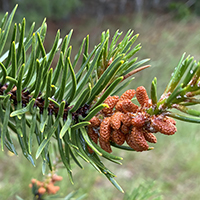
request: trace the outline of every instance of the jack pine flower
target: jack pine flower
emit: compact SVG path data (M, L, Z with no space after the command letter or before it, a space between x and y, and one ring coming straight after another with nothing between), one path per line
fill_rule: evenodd
M125 144L124 143L126 139L125 140L125 135L119 130L113 130L111 136L112 141L119 145Z
M106 119L105 117L101 123L100 128L100 136L104 141L108 142L110 138L111 132L110 117L106 117Z
M140 152L144 150L143 149L137 145L135 141L132 133L127 134L125 135L126 139L126 143L133 149L136 151Z
M38 186L43 186L43 182L39 181L37 181L36 184Z
M89 126L88 129L88 134L91 139L97 144L98 140L98 135L94 130L93 128Z
M163 118L162 116L162 118L157 116L153 116L151 119L152 124L151 124L154 129L158 132L162 133L166 135L173 135L177 130L176 126L171 122L174 122L170 119L166 117Z
M172 118L166 117L162 120L167 121L173 124L174 125L176 125L176 121Z
M150 147L149 146L146 141L143 133L144 131L143 129L139 128L133 127L131 133L131 134L133 137L135 142L139 147L145 151L146 150Z
M142 107L146 106L147 108L149 105L149 98L145 88L142 86L141 86L137 88L136 91L136 97L138 101Z
M98 119L95 115L89 122L91 123L90 126L93 127L99 127L100 126L100 122L99 117Z
M110 143L110 141L106 141L101 137L99 137L99 141L100 147L104 150L109 153L113 152L112 151Z
M118 101L115 107L116 111L123 112L123 106L122 108L123 104L122 106L123 102L124 101Z
M132 125L132 118L131 113L125 113L127 114L123 114L123 116L121 120L124 126L125 125L129 127Z
M56 194L60 188L59 186L54 186L55 182L60 181L64 178L55 174L54 175L54 171L52 172L51 172L50 176L47 176L45 180L43 182L37 181L39 180L33 179L31 180L31 184L29 184L29 187L32 188L34 184L34 186L38 189L34 190L34 194L35 196L39 195L41 196L47 194Z
M122 124L121 128L121 132L125 134L128 134L130 131L130 127L125 125L126 124Z
M91 139L97 144L98 142L98 135L93 129L93 127L89 126L88 127L88 134ZM92 151L91 147L87 146L89 153L93 153L93 149Z
M60 187L59 186L55 186L51 181L47 186L47 193L50 194L55 194L59 191Z
M146 118L144 114L140 114L139 116L139 114L134 118L132 120L132 125L138 127L143 127L145 125L146 119Z
M110 123L112 128L117 130L120 129L122 116L123 116L123 113L119 112L117 112L113 114L110 119Z
M35 179L31 179L31 183L34 184L38 181Z
M107 107L102 110L102 112L106 115L112 114L113 110L113 109L118 101L119 99L119 97L117 96L108 96L104 102L106 104L110 107L108 109Z
M64 178L61 176L57 176L59 175L55 174L52 176L52 182L60 181Z
M131 100L134 96L136 92L135 91L134 89L130 89L126 91L125 91L121 96L119 100L119 101L123 101L123 100L127 99Z
M42 195L43 194L47 191L46 190L44 187L41 187L38 189L38 193Z
M133 103L132 102L131 100L127 99L126 99L122 101L122 109L124 113L129 112L135 113L138 109L138 106Z
M128 90L122 94L120 98L117 96L110 96L104 101L111 107L107 108L104 108L101 113L91 119L90 122L91 123L88 127L88 134L91 139L97 144L98 140L101 148L108 152L112 152L110 141L111 141L119 145L123 145L125 141L130 147L139 152L148 150L149 146L147 142L156 143L157 139L153 133L160 132L167 135L173 135L177 130L175 126L176 122L174 119L167 117L161 114L156 116L154 115L150 115L147 110L152 106L151 100L148 96L146 90L142 85L135 90ZM131 101L135 94L140 106L138 106ZM93 150L88 146L89 153L93 153ZM99 126L99 135L95 132Z
M151 143L157 143L157 139L155 135L153 133L149 133L144 131L143 133L146 140L147 141Z

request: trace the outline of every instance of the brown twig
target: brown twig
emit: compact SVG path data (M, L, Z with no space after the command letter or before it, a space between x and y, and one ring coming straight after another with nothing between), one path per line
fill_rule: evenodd
M124 76L122 80L123 81L134 74L147 68L151 66L152 65L147 65L140 67L132 71Z

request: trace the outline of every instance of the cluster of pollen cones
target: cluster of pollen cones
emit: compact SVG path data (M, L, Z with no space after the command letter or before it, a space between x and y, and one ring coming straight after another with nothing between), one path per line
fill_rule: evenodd
M111 145L110 143L113 142L118 145L122 145L126 142L132 149L139 152L148 150L149 146L147 142L156 143L157 139L153 133L159 132L168 135L174 134L177 130L175 124L177 123L171 118L167 117L162 114L158 115L151 115L146 112L153 105L147 94L146 90L143 86L139 86L136 90L132 89L126 91L120 96L108 96L104 103L110 106L105 108L90 120L90 124L88 127L88 134L91 139L97 144L99 142L100 147L104 150L110 153L112 152ZM140 106L134 104L131 100L135 95ZM93 153L93 150L88 146L89 153Z
M45 194L56 194L59 190L60 188L61 187L53 185L58 181L60 181L64 178L55 174L51 175L53 176L46 177L48 178L46 180L42 182L35 179L32 179L30 184L29 185L30 188L32 188L34 184L37 189L38 187L37 194L36 192L35 196L41 196Z

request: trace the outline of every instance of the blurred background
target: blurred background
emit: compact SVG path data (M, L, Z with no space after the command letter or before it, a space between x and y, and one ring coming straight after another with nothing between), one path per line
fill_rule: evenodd
M6 11L10 12L13 8L15 4L19 4L14 22L20 22L24 16L29 27L35 21L38 28L46 16L47 20L48 32L45 42L46 48L51 48L57 29L60 29L63 37L72 29L74 30L71 42L73 49L73 55L76 54L83 38L90 34L90 49L100 42L102 32L109 29L112 36L118 29L124 33L131 29L140 34L139 38L135 44L142 43L142 48L137 54L139 60L146 58L150 58L149 63L151 67L137 74L129 87L133 89L143 84L150 92L150 86L152 79L156 76L158 80L158 95L162 94L174 68L176 67L181 57L184 52L194 56L197 61L200 60L200 0L176 0L178 1L168 0L61 0L0 0L0 16L2 17ZM81 170L74 164L73 171L75 184L73 186L68 179L66 169L59 169L58 174L63 176L64 180L58 185L61 187L60 194L64 196L72 191L77 190L79 195L86 194L88 200L113 200L132 199L141 200L144 193L149 193L149 199L180 200L199 200L200 192L200 155L199 151L200 141L200 125L182 122L178 122L177 125L178 130L176 134L170 137L159 134L157 135L158 141L153 151L140 153L128 152L122 152L115 149L113 153L124 158L122 167L105 161L106 166L117 175L116 179L125 191L125 195L117 191L105 177L97 172L89 165L83 162L85 169ZM18 195L25 199L31 199L31 191L28 187L31 178L42 179L41 172L40 160L35 164L39 165L35 168L19 153L19 157L13 156L6 152L0 152L0 195L1 199L10 200L16 199L14 195Z

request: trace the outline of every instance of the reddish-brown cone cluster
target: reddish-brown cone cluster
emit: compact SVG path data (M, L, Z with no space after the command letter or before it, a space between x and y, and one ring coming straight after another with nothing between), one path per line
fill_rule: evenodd
M33 185L37 188L38 188L36 194L33 195L37 196L41 196L45 194L56 194L59 190L60 188L61 187L53 185L58 181L61 181L63 178L62 177L55 174L51 174L51 176L49 176L42 182L35 179L32 179L30 184L29 185L30 189L31 187L32 189Z
M142 85L135 90L131 89L122 94L121 97L117 96L110 96L104 101L110 108L105 108L99 113L90 120L90 124L88 127L88 134L93 141L97 144L98 142L102 149L110 153L112 152L110 142L113 142L121 146L125 141L132 148L137 151L143 151L148 150L149 146L147 142L156 143L157 139L153 133L160 132L167 135L173 135L177 130L175 125L176 123L174 120L163 115L151 115L146 112L152 105L151 100L148 96L146 90ZM131 100L135 95L140 106L134 104ZM88 147L89 152L93 153L92 149Z

